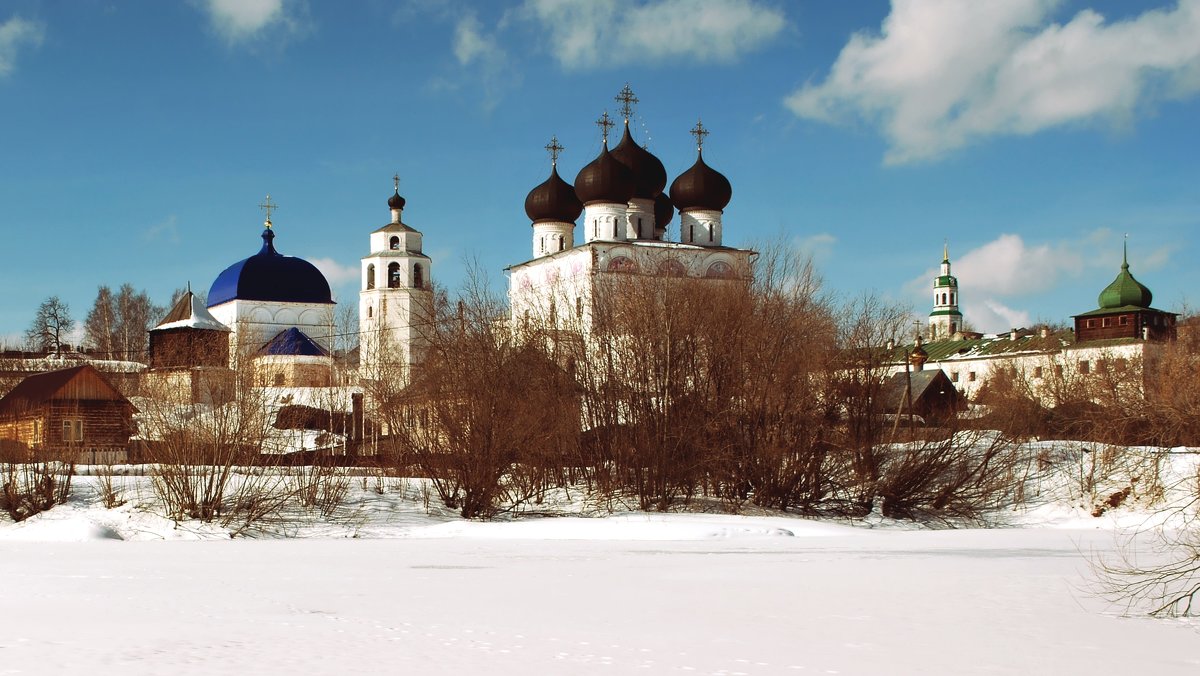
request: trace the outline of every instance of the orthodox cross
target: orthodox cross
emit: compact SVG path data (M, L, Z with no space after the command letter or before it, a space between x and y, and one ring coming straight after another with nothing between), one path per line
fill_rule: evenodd
M620 109L625 120L629 120L633 111L633 105L639 103L639 99L633 93L628 82L614 99L621 103Z
M394 187L395 191L398 195L398 187L400 179L398 173L393 175Z
M266 223L271 224L271 212L279 207L279 205L271 202L271 197L268 192L264 202L259 204L258 207L266 212Z
M702 150L704 139L710 132L703 126L699 118L697 124L688 132L696 138L698 150Z
M556 135L551 138L551 142L544 147L550 154L552 161L552 166L556 166L557 159L559 155L564 148L558 141Z
M609 131L614 125L606 110L604 111L601 117L595 122L602 130L604 143L607 144Z

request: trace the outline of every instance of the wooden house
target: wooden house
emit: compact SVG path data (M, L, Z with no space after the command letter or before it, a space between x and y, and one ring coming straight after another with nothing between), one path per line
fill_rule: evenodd
M133 420L134 406L91 365L82 366L33 375L26 378L0 400L0 439L16 442L31 450L34 457L59 459L90 464L125 462L130 438L137 429Z
M940 424L954 417L959 411L966 409L966 401L943 371L938 369L894 373L884 384L880 394L880 401L883 413L904 415L910 412L931 423Z

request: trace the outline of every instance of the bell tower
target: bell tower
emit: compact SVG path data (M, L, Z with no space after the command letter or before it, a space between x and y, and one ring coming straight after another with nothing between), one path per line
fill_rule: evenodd
M392 221L370 234L370 254L362 258L359 318L360 377L368 380L397 379L406 383L411 381L412 371L423 359L429 343L433 318L433 296L430 258L422 252L422 233L403 223L401 217L406 201L398 192L399 175L393 177L395 192L388 202Z
M943 259L941 263L940 274L934 279L934 297L933 310L929 316L929 340L940 340L947 339L962 330L962 315L959 309L958 300L958 281L951 273L951 266L948 255L948 244L944 244Z

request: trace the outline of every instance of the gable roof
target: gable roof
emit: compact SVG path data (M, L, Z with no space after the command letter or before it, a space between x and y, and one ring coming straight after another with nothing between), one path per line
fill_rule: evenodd
M960 396L955 386L940 368L908 372L911 385L911 398L914 403L919 401L928 393L939 394L952 392L956 399ZM899 372L892 375L883 385L880 391L879 402L883 408L883 412L891 412L901 408L904 402L906 392L904 372Z
M218 321L208 310L203 302L189 290L182 295L168 314L152 331L182 328L190 328L228 332L232 330Z
M328 352L303 332L294 326L281 332L261 347L257 352L257 356L328 356Z
M107 398L128 402L126 398L115 388L92 366L86 364L76 367L31 375L22 381L0 400L0 415L18 413L40 406L52 400L71 398L70 394L64 392L70 384L82 378L86 378L99 385L102 390L107 390L112 396ZM77 397L81 399L96 397Z

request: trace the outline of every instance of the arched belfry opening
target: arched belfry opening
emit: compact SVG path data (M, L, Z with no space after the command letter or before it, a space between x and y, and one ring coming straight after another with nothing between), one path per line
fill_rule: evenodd
M388 269L388 288L400 288L401 284L401 271L400 264L394 262L389 264Z

